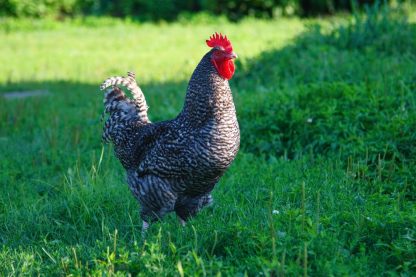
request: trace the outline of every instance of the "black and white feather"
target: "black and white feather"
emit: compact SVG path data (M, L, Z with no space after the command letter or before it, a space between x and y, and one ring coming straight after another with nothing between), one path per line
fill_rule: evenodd
M133 73L128 73L128 77L113 77L106 80L101 86L102 90L107 89L104 99L105 112L110 114L104 126L103 137L104 141L114 143L115 153L127 172L127 181L130 189L141 205L141 217L146 222L151 222L161 218L168 212L175 212L181 219L186 220L194 215L201 209L212 202L211 191L234 159L239 149L240 135L234 103L228 81L218 75L216 70L210 61L212 49L202 59L195 70L188 85L184 106L182 111L175 119L161 122L151 123L148 118L147 113L148 108L143 93L137 84ZM128 98L119 86L124 86L132 95L132 99Z

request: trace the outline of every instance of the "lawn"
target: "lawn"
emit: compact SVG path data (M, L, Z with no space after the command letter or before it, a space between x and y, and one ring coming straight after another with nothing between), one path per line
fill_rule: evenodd
M55 23L40 21L33 26L22 20L5 21L0 30L0 146L0 274L5 275L163 275L273 276L382 275L412 275L416 273L416 36L415 13L410 10L410 20L400 11L373 8L363 15L310 19L244 20L235 24L203 16L175 23L140 23L110 19L89 19ZM149 103L150 118L155 121L173 118L182 108L187 81L199 60L208 49L204 41L215 31L227 34L239 56L235 77L230 82L233 92L242 133L240 154L214 191L215 204L202 212L182 228L173 214L151 226L145 238L141 237L138 205L127 187L123 170L114 156L111 147L101 143L102 94L97 87L108 76L134 71ZM47 95L17 99L2 97L7 92L45 90Z

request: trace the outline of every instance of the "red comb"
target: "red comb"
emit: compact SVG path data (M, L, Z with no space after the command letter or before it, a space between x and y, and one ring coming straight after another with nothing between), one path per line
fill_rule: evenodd
M233 50L231 43L227 38L227 37L220 34L216 33L212 35L209 40L206 40L207 45L210 47L220 47L224 49L224 50L228 52L232 52Z

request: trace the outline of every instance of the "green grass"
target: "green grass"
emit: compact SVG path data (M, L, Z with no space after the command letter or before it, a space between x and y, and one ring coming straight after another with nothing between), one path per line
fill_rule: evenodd
M87 22L37 23L43 28L28 27L25 22L11 22L0 33L0 88L1 92L21 90L47 89L51 95L17 100L0 100L0 275L124 275L128 273L143 275L319 275L413 275L416 271L416 90L416 26L393 11L368 11L368 17L332 18L317 21L290 19L272 21L246 20L236 24L209 21L160 25L93 19ZM173 214L151 227L144 241L141 237L137 203L125 185L123 169L114 158L111 147L101 145L101 128L102 94L98 92L98 84L108 76L135 70L148 100L152 121L173 118L182 107L187 80L200 58L207 50L204 41L213 31L221 31L229 36L239 57L236 76L231 81L242 131L242 147L235 162L214 191L215 205L201 213L182 229Z

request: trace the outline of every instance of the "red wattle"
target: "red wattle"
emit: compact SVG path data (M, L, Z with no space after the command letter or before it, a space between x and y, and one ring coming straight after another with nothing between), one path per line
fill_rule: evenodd
M235 71L235 68L233 60L230 59L221 61L217 61L217 62L213 59L212 58L212 62L215 67L217 70L219 75L224 78L228 80L230 80L232 77Z

